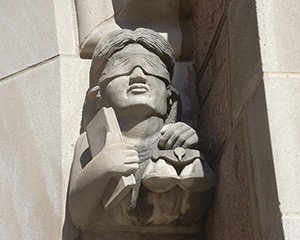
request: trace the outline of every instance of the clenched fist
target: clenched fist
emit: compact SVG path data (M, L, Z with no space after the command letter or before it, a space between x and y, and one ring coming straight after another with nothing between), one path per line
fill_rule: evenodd
M106 143L104 147L101 151L92 161L98 161L100 167L103 171L108 173L111 177L120 176L127 176L133 173L135 173L139 166L138 165L139 160L137 151L130 145L123 142L115 142L111 137L109 132L106 139Z

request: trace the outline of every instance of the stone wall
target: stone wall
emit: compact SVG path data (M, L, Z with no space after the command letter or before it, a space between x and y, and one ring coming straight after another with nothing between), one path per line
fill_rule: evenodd
M193 16L196 41L195 69L198 75L194 84L197 91L193 94L195 105L194 112L197 116L195 121L200 137L201 148L219 176L219 182L215 190L215 199L206 217L206 239L299 239L299 200L299 191L295 188L299 181L296 173L299 169L299 152L297 148L299 129L299 108L296 103L299 98L299 38L297 29L290 28L298 21L300 16L296 14L299 4L288 10L291 3L272 0L266 2L262 1L221 0L215 1L193 1ZM281 14L284 8L290 15Z
M268 239L281 239L278 229L283 228L283 234L285 239L291 240L300 238L300 180L299 176L300 166L299 156L300 156L299 144L300 136L300 106L299 108L300 90L300 33L299 28L300 14L299 16L300 5L300 1L290 1L270 0L266 1L256 0L257 16L261 50L263 74L263 84L268 118L274 170L278 195L279 212L269 207L269 212L263 216L260 212L260 219L265 218L264 237L269 233L274 235ZM265 200L264 205L260 206L260 211L270 204L274 202ZM257 161L257 168L262 168ZM270 184L267 180L264 184Z
M0 239L61 239L65 213L66 194L74 144L79 133L81 111L85 93L88 83L88 61L84 61L79 58L74 4L70 1L12 1L0 1L0 36L1 40L0 49L1 60L0 69L0 166L1 170L0 179Z
M197 75L197 79L195 83L197 93L193 102L198 100L199 106L197 113L196 124L200 139L200 148L206 156L211 165L219 176L219 181L215 190L215 198L206 217L206 239L256 239L257 233L255 197L253 190L253 183L248 145L246 110L245 104L249 98L245 93L241 95L241 91L249 91L255 87L251 81L255 76L246 75L241 78L238 71L239 66L232 66L233 61L239 62L240 67L243 63L236 59L240 57L237 52L244 47L239 45L244 34L240 32L232 33L233 29L237 31L238 24L232 18L234 7L224 0L195 2L193 9L193 15L196 39L195 68ZM253 68L247 71L252 72ZM231 45L236 46L231 49Z
M300 84L300 57L299 15L300 1L258 0L254 1L240 0L192 0L192 16L194 25L196 81L191 82L193 121L199 133L201 149L219 176L219 181L215 191L215 198L206 216L206 239L256 239L271 240L300 238L299 148L300 130L299 122L300 114L299 100ZM79 134L82 106L88 83L89 60L80 60L75 2L71 1L50 0L22 1L4 1L0 1L0 60L0 168L0 239L73 239L76 235L65 221L65 205L68 180L74 145Z

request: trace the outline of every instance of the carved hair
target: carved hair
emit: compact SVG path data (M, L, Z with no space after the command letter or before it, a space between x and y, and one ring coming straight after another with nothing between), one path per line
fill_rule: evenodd
M81 132L85 131L87 125L101 107L101 99L99 81L108 60L112 55L121 50L126 46L134 43L139 44L149 51L157 55L165 65L170 75L170 82L174 73L175 59L175 55L173 50L169 43L160 35L154 31L149 29L139 28L134 31L125 29L114 31L101 38L95 48L90 69L90 85L86 95L86 99L83 110ZM177 105L181 104L177 90L173 88L170 84L166 87L172 91L171 104L168 103L168 108L167 112L166 123L176 122L178 115Z
M96 47L92 58L92 62L90 70L90 89L96 86L108 60L113 54L123 49L126 45L134 43L139 44L151 52L155 53L167 67L171 80L173 75L175 62L175 55L173 50L169 43L160 35L154 31L149 29L139 28L134 31L129 30L125 29L112 32L108 34L100 40Z

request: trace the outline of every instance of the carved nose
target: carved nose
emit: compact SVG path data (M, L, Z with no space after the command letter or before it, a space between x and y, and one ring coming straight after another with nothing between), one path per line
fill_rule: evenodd
M130 81L131 85L133 83L145 83L146 81L146 76L143 71L141 67L135 67L131 74L130 75Z

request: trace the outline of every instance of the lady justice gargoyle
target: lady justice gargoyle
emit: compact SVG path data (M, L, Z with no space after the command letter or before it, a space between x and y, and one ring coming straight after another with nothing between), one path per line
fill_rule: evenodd
M90 72L90 87L87 92L83 113L83 132L77 141L71 173L68 200L71 217L75 226L81 231L83 239L154 239L176 233L176 239L187 239L188 234L197 234L200 230L200 224L209 200L207 192L214 184L214 176L198 150L192 148L198 144L198 137L194 129L182 122L177 122L180 103L179 95L171 85L175 59L174 53L169 43L156 32L147 29L119 30L111 33L100 40L94 51Z

